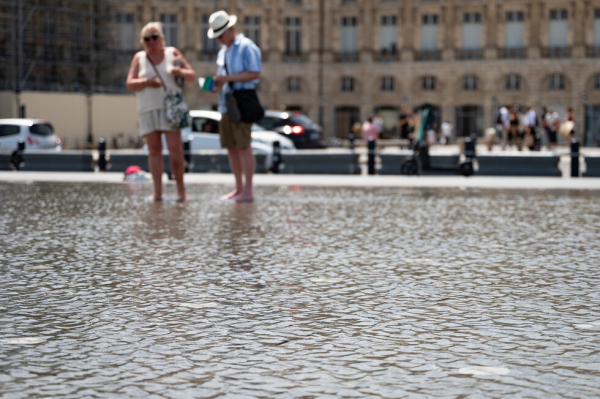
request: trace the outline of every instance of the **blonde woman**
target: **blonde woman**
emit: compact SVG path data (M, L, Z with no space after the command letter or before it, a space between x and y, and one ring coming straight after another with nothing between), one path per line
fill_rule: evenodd
M144 138L149 151L148 162L153 181L154 191L150 198L154 201L162 201L162 176L164 169L162 153L162 145L161 134L165 135L172 172L177 186L178 200L184 202L187 198L183 179L184 171L184 161L181 136L180 130L174 130L167 121L164 99L165 93L163 86L167 89L181 91L176 82L175 78L180 78L186 81L194 81L195 73L181 52L173 47L166 47L161 23L156 22L150 22L142 28L140 41L145 50L136 53L132 60L127 79L127 90L136 93L139 117L140 133ZM175 66L175 60L181 61L179 66Z

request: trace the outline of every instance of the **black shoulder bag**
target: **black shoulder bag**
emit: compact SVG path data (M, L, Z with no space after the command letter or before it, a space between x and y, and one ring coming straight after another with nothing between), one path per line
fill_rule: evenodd
M233 93L226 93L226 104L228 111L228 116L232 122L240 122L253 123L257 122L263 118L265 114L264 109L260 103L255 89L251 89L233 90L233 82L229 82L231 88ZM226 60L224 65L224 69L229 76Z

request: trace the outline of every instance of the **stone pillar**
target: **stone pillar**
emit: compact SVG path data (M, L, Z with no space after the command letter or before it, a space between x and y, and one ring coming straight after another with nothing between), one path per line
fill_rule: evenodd
M415 35L416 29L419 23L417 10L413 4L413 0L407 0L402 3L404 5L402 10L403 18L401 26L403 33L403 44L400 55L402 61L413 61L414 57L414 50L417 45L416 40L417 35Z
M197 41L198 40L194 40L196 37L194 30L195 26L195 19L194 0L187 0L185 10L184 20L185 28L184 40L185 46L183 51L187 59L195 59L199 56L193 51L195 50L194 46Z
M529 16L528 20L530 25L529 33L528 54L528 58L537 59L541 58L541 40L540 40L542 31L541 26L545 19L542 13L542 5L540 0L532 0L528 8L528 12Z
M587 1L579 0L574 3L572 10L570 13L571 17L569 22L573 31L572 56L578 58L585 57L586 50L585 41L586 26L589 26L587 22L589 20L586 16L586 8L590 8ZM590 13L594 11L590 9Z
M498 8L495 0L489 0L484 7L485 12L484 26L486 30L485 35L485 41L484 46L485 50L484 57L486 59L496 59L498 56L498 40L497 36L498 14Z
M373 7L372 1L364 0L361 6L362 9L360 11L361 15L359 20L362 20L362 33L359 38L359 51L360 61L369 62L373 60L373 51L372 53L374 38Z
M456 16L456 8L454 0L450 0L447 6L442 7L442 12L440 16L440 22L441 26L439 31L442 36L442 59L445 61L450 61L455 59L455 50L456 46L455 39L455 30L457 25Z

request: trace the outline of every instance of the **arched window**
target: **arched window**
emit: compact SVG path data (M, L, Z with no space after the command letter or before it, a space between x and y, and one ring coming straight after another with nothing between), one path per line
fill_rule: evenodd
M467 75L463 77L463 90L469 91L473 91L478 90L478 79L476 75Z
M354 78L350 77L343 77L341 80L341 91L346 92L353 92L355 89L355 82Z
M394 91L395 89L395 81L394 77L390 76L386 76L381 79L381 91Z
M566 85L565 84L565 76L562 74L551 74L549 78L549 89L552 90L564 90Z
M436 78L433 76L425 76L421 78L421 86L422 90L431 91L432 91L436 90L437 86Z
M521 90L522 86L522 79L520 75L516 74L510 74L506 76L505 81L505 89L508 90Z
M289 92L300 92L302 89L301 78L297 77L291 77L287 79L287 88Z

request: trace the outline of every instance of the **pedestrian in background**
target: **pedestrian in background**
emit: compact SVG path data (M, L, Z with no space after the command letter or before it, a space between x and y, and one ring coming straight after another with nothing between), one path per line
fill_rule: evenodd
M522 143L519 137L519 133L520 121L516 108L508 107L509 117L508 143L508 146L511 147L516 145L520 151Z
M403 106L401 108L398 124L399 126L400 139L405 140L409 140L409 143L412 144L412 141L410 135L413 127L412 122L412 116L407 107Z
M449 145L451 139L453 127L451 123L447 120L442 123L441 127L442 133L442 137L443 143L441 144L448 145Z
M372 138L376 140L379 138L379 132L377 127L374 123L372 117L370 117L363 123L362 128L362 139L366 141L367 141Z
M524 145L532 152L535 148L537 119L536 111L528 105L527 105L525 109L524 124Z
M569 148L571 144L571 140L575 135L575 121L574 112L572 107L568 107L565 117L560 129L561 133Z
M383 138L382 133L383 135L383 125L384 123L379 111L374 115L373 119L373 123L376 127L378 132L378 136L379 138Z
M246 37L242 33L236 34L234 27L237 21L237 17L224 11L217 11L210 16L207 37L216 39L222 46L217 56L218 71L214 79L215 87L220 89L219 111L222 115L219 127L221 146L227 149L230 166L235 178L235 189L220 198L240 202L253 202L253 179L256 163L251 146L251 129L252 123L232 120L233 113L238 111L228 107L226 98L228 93L232 95L235 90L255 90L259 82L262 69L262 58L261 51L252 40Z
M162 133L165 137L172 171L177 186L178 200L185 201L187 196L184 184L184 160L182 144L181 131L172 127L167 120L167 114L165 106L165 89L181 94L181 89L176 83L175 79L180 78L186 81L194 81L195 73L181 52L173 47L166 47L161 23L156 22L150 22L141 29L140 41L144 47L144 51L137 52L132 59L126 83L128 90L136 93L139 117L140 133L148 146L148 164L152 177L154 190L150 198L154 201L162 201L162 176L164 169L162 150ZM183 66L174 66L177 59Z
M557 112L550 108L545 115L544 119L545 127L546 132L548 140L548 147L552 153L556 151L558 135L558 131L560 130L560 117Z

